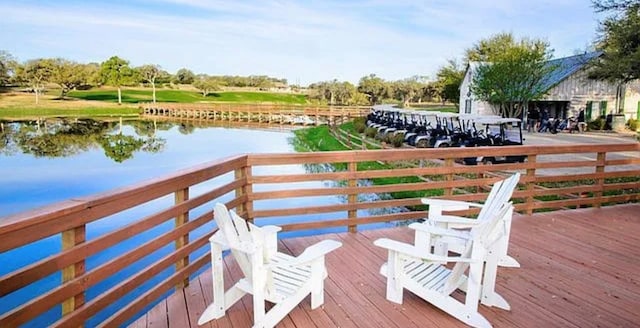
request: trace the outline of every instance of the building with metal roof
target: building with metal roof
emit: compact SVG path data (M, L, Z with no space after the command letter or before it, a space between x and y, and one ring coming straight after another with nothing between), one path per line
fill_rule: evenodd
M536 108L541 111L546 109L551 117L565 118L572 116L577 116L580 109L585 109L585 117L587 121L610 114L624 113L627 119L640 117L640 82L634 81L622 87L616 85L609 82L588 79L589 63L603 54L597 51L572 56L548 60L547 65L555 67L542 82L546 94L542 99L528 104L528 109ZM471 62L468 66L460 90L460 114L498 114L495 106L476 98L471 89L473 77L479 66L489 63ZM526 120L526 110L519 117Z

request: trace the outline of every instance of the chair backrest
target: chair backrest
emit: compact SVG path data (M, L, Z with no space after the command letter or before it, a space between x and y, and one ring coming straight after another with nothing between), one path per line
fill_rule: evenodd
M515 189L520 178L520 173L516 173L509 178L497 182L493 185L491 190L478 216L478 220L484 220L489 214L494 212L498 210L507 203L508 203Z
M253 248L262 246L261 230L240 217L234 212L228 210L224 204L216 203L214 211L214 218L219 230L217 233L222 233L230 248L233 255L246 278L251 278L252 266L250 254L245 253L239 250L241 248Z

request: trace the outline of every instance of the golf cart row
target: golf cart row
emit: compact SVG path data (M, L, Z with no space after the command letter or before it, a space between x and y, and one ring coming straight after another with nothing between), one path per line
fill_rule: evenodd
M404 110L389 106L376 106L367 117L367 127L377 129L376 137L382 140L392 137L403 136L405 144L419 148L466 147L491 146L523 145L521 125L519 119L494 116L462 115L451 113L427 111ZM517 156L464 158L465 164L474 165L478 163L504 163L523 162L526 156Z

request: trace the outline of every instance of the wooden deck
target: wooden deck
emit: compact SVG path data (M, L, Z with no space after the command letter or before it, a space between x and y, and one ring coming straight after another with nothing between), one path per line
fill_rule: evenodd
M638 327L640 321L640 204L628 204L598 209L584 209L550 212L514 218L509 253L521 262L522 269L499 268L496 290L510 302L513 310L507 311L480 306L480 311L496 327ZM307 246L321 239L332 238L343 242L344 246L327 256L329 276L325 282L325 303L322 309L311 311L308 297L278 327L464 327L461 323L405 290L403 306L385 300L385 279L378 272L380 266L386 259L386 252L371 244L375 239L385 237L412 242L413 232L404 226L398 228L287 239L280 242L280 250L297 255ZM212 297L210 270L191 282L184 292L175 293L160 303L134 323L131 327L198 327L196 321ZM226 316L202 327L251 327L252 320L250 295L230 309ZM238 279L239 271L233 259L226 257L226 273Z

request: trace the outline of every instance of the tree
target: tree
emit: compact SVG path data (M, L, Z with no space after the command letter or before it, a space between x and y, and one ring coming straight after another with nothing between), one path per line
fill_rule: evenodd
M51 75L50 82L58 84L61 88L61 98L64 98L69 91L74 89L87 83L88 79L88 72L82 64L64 59L60 58L56 58L48 61L51 67Z
M39 96L51 76L51 66L50 61L43 59L34 59L26 62L23 66L19 67L17 71L18 79L29 86L35 94L36 104L39 104Z
M450 101L457 105L459 102L461 84L464 78L465 70L455 59L450 59L445 66L440 67L436 75L437 79L437 87L440 96L443 101Z
M118 93L118 104L122 103L121 87L130 84L135 80L134 71L129 66L129 62L116 56L113 56L101 64L100 69L100 74L102 82L107 85L111 85L117 87Z
M401 80L395 81L392 85L393 93L395 98L401 101L404 107L408 107L409 103L418 95L425 84L425 78L420 76L414 76Z
M200 76L193 84L193 86L200 90L202 92L203 96L203 97L207 97L208 94L212 92L220 89L218 81L216 78L208 76Z
M481 62L477 68L470 86L473 93L481 100L486 101L494 105L494 113L506 117L519 117L525 104L530 101L539 99L546 93L547 87L544 82L547 76L556 68L547 63L551 56L551 51L547 49L547 44L539 40L530 40L525 38L509 47L503 49L499 52L491 54L491 63Z
M606 80L614 83L625 84L630 81L640 78L640 1L606 0L594 1L595 10L606 11L614 11L619 13L606 19L601 23L600 29L601 35L595 47L603 52L602 56L596 61L594 61L592 70L590 72L590 77L599 80Z
M471 48L466 50L465 55L465 66L470 62L493 62L502 57L504 53L514 48L525 46L537 49L547 49L549 45L545 41L524 39L519 41L510 33L499 33L486 39L483 39L478 42Z
M388 92L388 84L382 79L374 74L369 75L361 78L358 85L358 91L367 95L368 95L371 104L374 105L376 104L386 96Z
M13 56L9 53L3 50L0 50L0 87L8 84L15 72L16 66L17 66L17 62Z
M153 103L156 103L156 80L162 76L163 72L160 66L156 65L149 64L140 67L137 69L140 76L142 80L151 84L152 86L152 95Z
M594 7L597 12L613 11L620 10L625 10L631 7L640 5L640 0L593 0L592 2Z
M185 68L180 68L176 73L174 77L174 83L181 84L192 84L195 80L195 74L191 71Z

